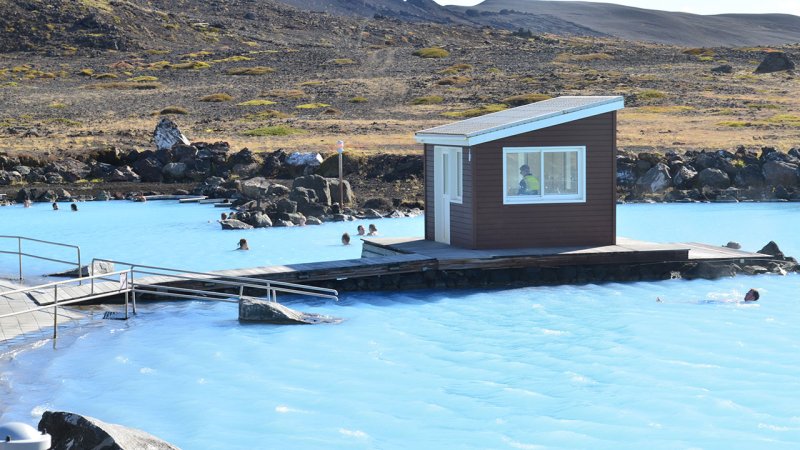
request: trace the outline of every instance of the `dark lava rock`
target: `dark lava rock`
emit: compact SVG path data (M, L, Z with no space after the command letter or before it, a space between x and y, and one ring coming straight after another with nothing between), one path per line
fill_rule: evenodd
M51 163L46 166L45 171L49 173L56 173L68 182L75 182L86 177L90 173L90 169L88 165L82 162L72 158L65 158Z
M782 186L795 186L798 182L798 165L781 161L767 161L762 167L765 183L772 186L784 185Z
M246 297L239 300L239 320L245 322L258 322L276 324L308 324L331 323L340 323L341 319L315 314L311 314L293 310L276 302L272 302L255 298Z
M143 431L114 424L109 424L90 417L67 412L45 411L38 425L39 431L45 431L52 436L51 450L95 449L110 450L142 449L163 450L179 450L179 448Z
M782 52L769 52L764 58L755 71L755 73L761 74L762 73L771 73L773 72L795 70L795 63L790 59L786 53Z
M697 176L698 172L687 166L682 166L678 171L673 180L673 184L675 188L683 190L689 189L693 186Z
M387 211L391 209L393 206L390 201L385 198L379 197L377 198L371 198L365 201L362 206L366 209L371 209Z
M727 174L722 170L714 168L708 168L703 170L698 174L696 184L701 188L726 189L730 186L730 180Z
M226 220L220 221L223 230L238 230L251 229L255 227L239 220L233 219Z
M162 172L163 166L157 158L153 156L138 160L133 166L133 170L140 176L142 182L161 182L162 178Z
M723 65L718 66L711 69L710 70L712 73L729 74L733 72L733 68L731 65L727 64L723 64Z
M330 205L332 201L330 185L329 181L324 177L317 175L309 175L300 177L294 179L292 187L294 189L299 187L313 189L319 202L324 205Z
M784 258L785 255L774 241L770 241L770 242L757 252L758 253L770 255L779 258Z
M755 187L762 187L764 184L764 176L760 165L756 164L749 164L739 170L734 178L734 184L738 187L742 188Z

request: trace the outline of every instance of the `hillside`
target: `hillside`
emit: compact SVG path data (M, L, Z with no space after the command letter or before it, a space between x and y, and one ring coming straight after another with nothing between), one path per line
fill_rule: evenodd
M551 96L566 95L625 95L627 107L620 115L620 147L627 149L708 149L771 145L786 149L800 144L800 82L789 72L759 75L752 73L768 50L760 47L732 48L695 48L637 43L613 38L515 34L511 30L461 25L413 23L385 17L370 19L304 11L269 0L124 0L83 0L79 2L14 0L0 2L0 19L7 32L0 37L0 152L45 154L78 153L113 147L125 150L150 148L151 131L161 115L174 117L191 140L228 141L235 150L246 146L254 151L291 150L327 150L341 138L350 148L370 152L417 152L413 131ZM798 46L777 46L798 60ZM712 73L712 68L729 63L731 73Z
M588 34L612 36L628 40L690 46L747 46L780 44L800 42L800 16L773 14L745 14L703 15L642 9L608 3L532 0L486 0L473 7L446 7L452 11L468 14L471 9L470 16L475 20L495 26L530 29L535 32L551 32L541 27L543 22L558 20L571 23L589 30Z

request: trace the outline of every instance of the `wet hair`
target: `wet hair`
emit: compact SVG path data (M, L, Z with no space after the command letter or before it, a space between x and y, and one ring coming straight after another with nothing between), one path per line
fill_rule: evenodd
M372 232L377 231L377 227L373 224L369 224L369 230Z
M341 240L344 245L348 245L350 242L350 236L346 231L342 236Z
M752 292L754 296L754 299L757 300L760 298L760 295L758 291L754 289L751 289L750 292Z
M78 211L78 207L76 203L72 203L70 206L71 210L74 211Z

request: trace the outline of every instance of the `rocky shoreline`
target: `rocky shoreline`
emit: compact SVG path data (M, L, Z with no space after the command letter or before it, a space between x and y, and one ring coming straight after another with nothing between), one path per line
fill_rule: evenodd
M423 209L423 155L356 155L346 153L344 157L344 182L340 189L338 174L338 155L277 151L260 154L244 149L234 152L226 142L190 142L170 119L162 119L154 132L155 150L124 152L111 148L80 157L63 157L51 160L11 156L0 153L0 193L6 194L6 203L125 199L142 200L157 194L194 195L220 199L231 204L232 213L221 221L223 229L305 225L362 218L400 217L418 215ZM617 189L619 202L728 202L751 201L800 201L800 149L792 148L786 154L771 147L756 149L741 146L734 150L671 152L665 153L619 151L617 157Z

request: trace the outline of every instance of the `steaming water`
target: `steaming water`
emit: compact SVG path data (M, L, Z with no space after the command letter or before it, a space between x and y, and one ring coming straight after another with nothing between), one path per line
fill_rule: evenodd
M541 448L676 449L794 449L800 447L800 306L797 295L800 279L794 275L687 281L546 287L482 291L462 290L346 294L340 302L307 302L290 304L297 309L346 318L340 325L286 327L238 324L235 305L198 302L158 303L141 307L139 316L127 322L99 321L61 332L56 350L49 342L0 358L0 423L15 419L34 424L44 410L69 410L145 430L187 449L359 449L537 449ZM43 235L57 229L61 240L80 243L89 254L202 269L355 257L358 249L336 246L340 232L354 228L353 223L283 230L255 230L246 235L252 246L270 248L257 258L228 250L241 233L222 232L204 222L219 210L152 202L148 204L82 204L78 214L0 209L4 234ZM619 235L659 241L739 242L754 251L772 238L789 254L800 255L796 234L800 208L791 204L627 205L618 208ZM421 235L421 220L376 221L384 235ZM762 300L752 306L736 302L750 286L761 289ZM48 219L12 231L31 211Z

